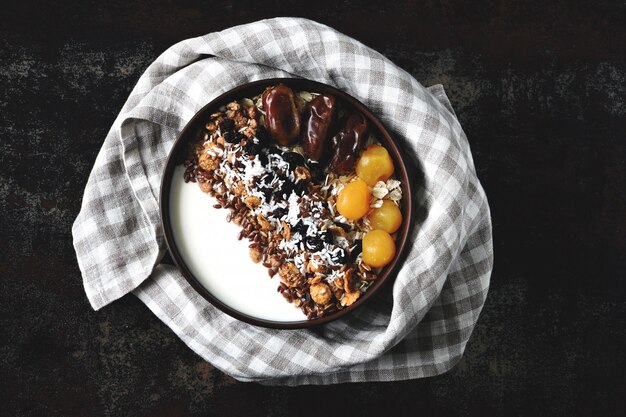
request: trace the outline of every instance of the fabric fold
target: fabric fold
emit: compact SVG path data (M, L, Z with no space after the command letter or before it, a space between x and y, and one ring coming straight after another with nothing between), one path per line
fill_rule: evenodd
M447 370L459 361L486 299L493 262L490 213L486 198L475 171L468 142L442 86L426 89L409 74L372 49L324 25L300 18L277 18L244 25L180 42L163 53L142 75L105 140L86 187L81 210L73 227L74 243L86 293L93 308L98 309L131 291L201 357L239 380L288 385L409 379L435 375ZM394 283L352 314L313 330L280 331L252 326L222 313L197 294L174 267L157 264L166 251L159 213L159 189L166 158L178 133L202 106L235 86L258 79L296 76L330 84L352 95L369 107L393 134L416 167L414 203L417 209L407 254Z

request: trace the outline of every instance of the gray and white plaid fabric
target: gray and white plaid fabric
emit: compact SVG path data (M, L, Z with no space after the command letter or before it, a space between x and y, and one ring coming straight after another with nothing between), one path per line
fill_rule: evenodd
M80 212L73 227L74 243L86 293L95 310L132 291L193 350L216 367L239 380L288 385L397 380L431 376L447 371L460 359L486 299L493 260L490 213L485 195L476 175L469 144L440 85L427 90L409 74L372 49L328 27L305 19L279 18L244 25L181 42L166 50L142 75L107 136L89 177ZM159 187L164 163L175 138L194 113L213 98L242 83L264 78L298 76L330 84L351 94L368 106L391 130L420 172L414 198L418 209L406 259L393 283L353 314L312 330L270 330L243 323L217 310L192 289L175 267L158 263L166 251L158 209Z

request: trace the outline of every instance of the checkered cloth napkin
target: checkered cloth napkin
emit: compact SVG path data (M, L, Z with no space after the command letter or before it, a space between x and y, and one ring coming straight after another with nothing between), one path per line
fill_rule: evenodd
M459 361L486 299L493 260L490 214L487 200L475 172L469 144L441 86L426 89L410 75L377 52L328 27L309 20L293 18L279 18L252 23L180 42L167 50L143 73L107 136L89 178L79 214L73 226L74 244L88 299L97 310L131 291L192 349L217 368L239 380L288 385L397 380L432 376L446 371ZM359 99L373 111L393 133L421 174L415 180L416 223L408 243L407 257L394 282L353 313L325 325L307 330L277 330L255 327L225 315L197 294L174 266L159 263L166 250L158 207L160 181L166 158L178 133L200 108L215 97L240 84L259 79L298 76L333 85Z

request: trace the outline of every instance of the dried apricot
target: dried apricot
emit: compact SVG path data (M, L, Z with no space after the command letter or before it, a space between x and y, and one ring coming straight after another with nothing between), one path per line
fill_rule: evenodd
M379 229L391 234L398 230L402 222L402 215L398 206L393 202L388 200L384 200L381 207L374 209L368 216L370 223L373 229Z
M340 192L339 192L336 205L340 214L350 220L357 220L364 216L369 211L371 193L366 183L362 179L357 179L347 184Z
M362 179L370 186L374 186L379 181L386 181L394 172L394 167L393 162L387 150L382 145L370 145L361 155L356 166L356 173L358 177Z
M362 257L364 263L372 267L378 268L387 265L393 258L396 252L395 242L394 241L390 234L383 230L377 229L379 230L372 230L365 235L362 241Z

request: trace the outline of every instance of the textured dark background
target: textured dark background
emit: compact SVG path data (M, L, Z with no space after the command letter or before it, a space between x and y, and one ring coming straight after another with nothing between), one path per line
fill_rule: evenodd
M389 415L490 415L624 415L626 408L625 356L626 340L626 178L626 4L622 1L398 1L366 6L350 0L298 1L181 2L127 1L21 1L3 7L0 19L0 279L0 414L10 416L149 416L202 415L228 416ZM382 52L425 84L443 83L471 143L478 172L492 207L496 261L490 294L463 360L447 374L426 380L295 388L268 387L234 381L201 360L135 298L130 295L95 313L85 299L69 231L79 209L83 187L106 132L141 73L166 48L179 40L278 14L304 16L326 23Z

